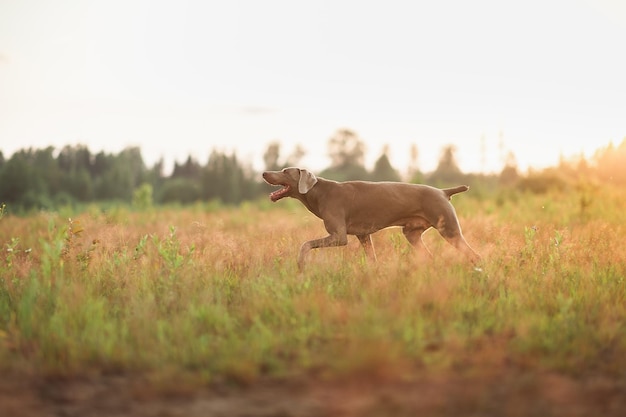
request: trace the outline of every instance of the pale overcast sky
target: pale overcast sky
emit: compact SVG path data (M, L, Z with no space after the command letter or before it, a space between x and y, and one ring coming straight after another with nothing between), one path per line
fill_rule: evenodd
M620 143L626 136L626 2L618 0L436 1L276 0L268 1L0 0L0 148L7 157L17 149L83 143L93 151L117 152L130 144L139 146L149 166L162 156L170 164L191 154L204 164L212 148L235 152L261 170L263 153L269 141L280 140L286 154L299 142L309 153L301 163L316 171L327 166L326 143L339 128L353 129L368 145L368 166L388 143L393 165L405 169L411 143L417 144L421 169L434 170L442 145L456 144L460 166L466 171L500 170L502 152L513 151L521 167L554 165L561 155L587 154L611 142Z

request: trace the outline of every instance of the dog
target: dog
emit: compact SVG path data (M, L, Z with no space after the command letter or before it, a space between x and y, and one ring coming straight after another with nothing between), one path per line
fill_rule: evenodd
M400 227L407 240L419 251L432 256L422 241L422 234L431 227L437 229L441 236L464 254L475 264L480 260L480 256L468 244L462 234L455 210L450 201L452 195L467 191L470 187L463 185L451 188L441 189L426 185L397 182L382 182L352 181L338 182L318 177L308 170L290 166L280 171L267 171L262 174L263 179L270 185L281 186L279 190L272 192L269 198L274 202L286 197L296 198L310 211L323 221L328 236L304 242L301 246L297 260L298 270L303 271L306 256L310 250L317 248L342 246L347 244L347 235L355 235L360 242L368 258L375 261L376 255L371 239L371 234L388 227Z

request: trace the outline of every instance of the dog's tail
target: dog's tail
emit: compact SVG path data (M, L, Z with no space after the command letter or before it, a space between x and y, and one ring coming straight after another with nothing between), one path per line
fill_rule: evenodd
M462 185L456 187L444 189L442 190L449 200L450 200L451 196L458 193L467 191L470 187L466 185Z

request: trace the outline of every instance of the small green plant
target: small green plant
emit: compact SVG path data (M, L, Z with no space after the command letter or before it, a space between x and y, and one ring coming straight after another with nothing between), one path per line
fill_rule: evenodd
M557 248L562 244L564 237L563 232L559 230L555 230L555 234L553 239L552 242L554 247Z
M13 261L16 255L19 250L18 248L19 242L19 238L12 237L10 242L5 244L6 248L5 250L6 254L5 261L7 268L11 268L13 264Z
M523 251L524 256L533 257L535 250L535 238L538 230L537 226L530 226L532 227L524 226L524 235L525 245Z
M100 239L93 239L91 243L88 248L81 252L76 255L76 259L79 263L83 269L87 269L92 259L93 254L98 247L100 242Z
M400 233L394 233L389 235L389 240L394 248L394 251L403 255L407 255L411 253L415 249L409 244L404 236Z
M135 189L133 193L132 204L135 209L142 210L146 210L152 208L153 204L153 186L147 183L144 183L136 189Z
M172 273L185 264L185 263L190 261L192 255L195 250L195 246L191 245L187 250L186 253L182 253L181 248L181 244L176 234L177 230L175 226L170 226L168 235L165 239L161 239L157 236L153 236L153 241L161 258L170 272Z
M133 259L136 260L138 259L145 254L146 248L146 244L148 240L149 234L148 236L147 234L142 236L136 246L135 245Z
M76 238L80 236L84 230L81 225L79 220L72 220L72 218L68 218L68 226L65 235L65 244L62 251L62 256L67 259L71 254L75 246Z

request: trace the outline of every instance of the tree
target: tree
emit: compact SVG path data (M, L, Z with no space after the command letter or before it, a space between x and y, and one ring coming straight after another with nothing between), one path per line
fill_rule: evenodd
M527 191L538 194L546 193L552 190L563 191L568 185L567 181L556 168L548 168L537 172L531 171L523 178L521 178L517 183L515 187L523 191Z
M171 177L174 178L181 177L191 179L200 179L201 173L201 167L199 163L190 155L189 155L185 163L180 165L176 162Z
M281 146L279 142L274 141L269 144L263 156L265 168L265 170L272 171L276 171L289 166L297 166L302 158L306 153L303 147L298 143L292 152L285 160L281 162L280 157L280 148Z
M94 158L94 162L92 168L92 174L95 179L103 175L109 167L110 163L111 157L101 150Z
M146 182L152 185L153 189L157 189L163 184L164 180L164 161L162 157L148 170L147 175L145 182Z
M201 189L197 182L185 177L171 177L166 180L161 188L159 200L162 203L174 203L189 204L198 201L201 197Z
M363 166L365 151L365 145L362 140L358 137L356 133L348 129L340 129L329 139L328 146L328 153L331 160L331 168L344 168L354 166Z
M302 158L306 155L306 151L300 144L296 144L296 146L292 152L287 158L285 164L285 166L298 166Z
M217 150L213 149L208 159L208 161L205 167L203 167L201 179L201 193L203 200L210 200L219 198L220 194L220 188L219 183L222 169L221 166L222 160L221 162L222 155Z
M96 156L96 164L100 163L103 167L102 173L97 179L95 183L95 193L98 199L111 200L122 200L127 202L131 202L134 189L144 182L146 174L146 169L140 151L138 147L129 147L120 152L118 155L107 155L103 157Z
M70 173L77 170L84 169L88 171L92 171L92 157L88 148L84 145L78 145L74 146L66 145L61 150L57 158L58 164L61 170L66 173Z
M12 155L4 165L2 171L0 171L0 202L14 202L20 204L27 190L33 186L33 181L32 168L29 163L26 151L20 150Z
M600 179L607 182L621 185L626 184L626 138L617 147L611 142L608 147L598 150L593 157L598 175Z
M142 185L135 189L133 193L133 197L132 202L133 207L144 210L152 207L153 203L153 188L151 184L147 183L143 183Z
M410 182L417 183L423 183L423 175L420 170L418 162L419 158L419 151L417 145L413 142L410 147L409 156L409 163L407 175Z
M47 187L47 173L38 168L37 163L44 160L41 156L48 151L37 151L30 148L21 150L13 154L11 158L3 164L0 174L0 203L10 203L21 209L42 208L50 208L51 204ZM55 175L52 171L50 175Z
M519 179L519 175L517 166L517 162L514 153L509 151L507 154L504 167L500 174L500 183L504 185L511 185L515 183Z
M201 191L202 198L207 200L218 199L225 203L237 204L246 199L255 198L258 187L258 182L254 180L251 174L251 169L245 167L240 164L235 154L227 155L213 149L206 166L202 170Z
M265 166L265 170L272 171L276 171L281 168L279 163L280 153L280 143L275 141L269 144L263 156Z
M34 156L33 175L39 178L44 185L42 191L46 193L47 196L52 197L62 191L63 174L59 166L58 161L54 156L54 147L50 146L49 147L35 151Z
M95 160L92 156L88 148L84 145L78 145L74 146L66 145L61 149L55 162L57 169L60 173L60 180L61 184L60 189L53 184L53 180L48 180L50 195L64 204L70 203L74 200L83 201L83 202L90 201L94 198L94 185L93 181L94 165ZM61 191L60 195L56 195L58 191ZM46 158L44 155L44 162Z
M382 153L375 163L374 169L370 178L374 181L400 181L400 176L396 170L392 166L389 160L388 155L389 149L388 145L384 145Z
M128 147L121 151L118 157L122 163L126 165L129 169L131 186L131 191L145 181L143 180L146 172L146 168L141 154L140 147ZM130 195L128 199L130 202Z
M328 154L331 160L331 166L322 172L323 176L339 181L352 180L363 180L368 179L369 175L363 164L365 152L365 144L353 131L346 129L342 129L337 131L335 135L330 138L328 144Z
M455 155L457 148L453 145L447 145L442 150L438 165L435 171L430 176L428 180L436 184L452 184L464 180L465 176L464 175L458 166Z

